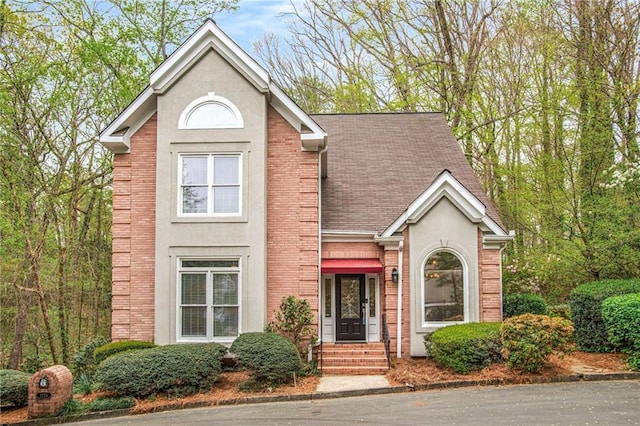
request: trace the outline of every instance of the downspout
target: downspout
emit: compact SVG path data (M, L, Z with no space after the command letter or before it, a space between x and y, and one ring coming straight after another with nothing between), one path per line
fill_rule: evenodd
M322 156L327 150L326 140L324 146L318 153L318 294L318 342L319 346L318 369L322 371L322 354L323 332L323 328L322 301L322 252L322 224L321 220L322 216ZM311 352L308 356L312 356Z
M397 317L397 358L402 358L402 308L403 292L402 288L403 284L403 241L400 240L398 250L398 294Z

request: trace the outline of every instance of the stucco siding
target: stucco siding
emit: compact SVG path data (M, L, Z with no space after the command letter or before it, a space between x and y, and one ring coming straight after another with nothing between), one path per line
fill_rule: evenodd
M156 234L156 296L155 337L156 343L165 344L188 340L179 336L177 266L180 258L234 258L240 261L239 303L240 307L239 332L260 331L264 328L266 291L266 113L267 99L221 56L212 49L201 58L157 100L158 126L156 208L157 213ZM194 153L239 155L241 160L241 215L229 217L186 217L180 213L178 179L180 155ZM179 120L182 113L195 100L205 97L212 93L225 99L238 109L245 125L240 128L179 129Z
M467 312L467 321L474 322L479 321L478 249L477 244L477 225L469 221L467 217L459 211L454 204L444 197L415 224L409 225L409 238L410 244L409 259L411 270L410 298L411 314L406 320L410 322L410 352L412 356L425 356L424 337L427 333L435 331L437 327L425 326L422 319L423 303L422 287L423 283L422 274L422 268L428 256L439 250L447 250L453 252L463 261L466 280L465 301Z

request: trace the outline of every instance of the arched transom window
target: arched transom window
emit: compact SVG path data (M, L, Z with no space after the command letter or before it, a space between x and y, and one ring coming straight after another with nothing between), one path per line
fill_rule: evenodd
M465 321L465 281L463 263L457 255L448 251L438 251L429 256L425 263L423 271L423 323L443 322L447 323Z
M204 129L227 128L244 128L242 115L236 106L227 99L212 92L207 95L194 100L183 110L179 119L178 129Z

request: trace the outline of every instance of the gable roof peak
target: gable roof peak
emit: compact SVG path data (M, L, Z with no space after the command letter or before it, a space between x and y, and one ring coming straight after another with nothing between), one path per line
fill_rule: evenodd
M150 74L148 87L110 124L101 133L99 139L102 144L113 152L121 153L130 151L131 137L151 116L157 109L157 96L164 93L205 54L213 50L221 56L260 92L265 94L271 105L300 133L302 149L308 151L317 151L325 147L327 136L323 129L285 94L271 79L269 73L222 30L212 18L207 18L201 26L190 36L162 63Z

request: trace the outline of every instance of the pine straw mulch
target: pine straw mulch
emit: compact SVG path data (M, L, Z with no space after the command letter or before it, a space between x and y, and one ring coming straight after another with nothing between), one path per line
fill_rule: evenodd
M386 375L391 386L407 386L412 387L437 383L464 381L472 381L478 383L530 383L555 377L573 374L577 371L597 373L624 372L628 371L625 361L626 356L622 354L598 354L575 352L561 358L554 356L546 367L538 374L526 373L510 370L503 364L494 364L482 370L463 375L446 368L438 367L433 361L422 358L404 358L395 360L394 366ZM169 398L161 396L139 400L131 410L131 414L139 414L170 409L177 409L189 406L243 403L255 397L284 396L302 395L314 393L320 380L320 376L299 377L295 384L290 384L258 392L249 393L238 391L238 385L249 377L245 372L222 372L211 391L181 398ZM27 420L27 406L19 409L3 409L0 413L0 424L21 422ZM75 395L76 399L87 402L100 396L109 396L97 393L85 396Z
M404 357L396 361L394 366L386 375L391 385L412 387L437 383L464 381L519 384L530 383L561 376L574 374L578 372L603 373L620 372L628 371L626 364L626 355L620 354L598 354L579 352L573 352L562 357L552 356L549 363L538 373L534 374L509 369L504 363L494 364L481 370L472 372L468 374L460 374L450 369L437 366L433 360L429 360Z

